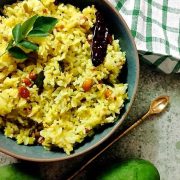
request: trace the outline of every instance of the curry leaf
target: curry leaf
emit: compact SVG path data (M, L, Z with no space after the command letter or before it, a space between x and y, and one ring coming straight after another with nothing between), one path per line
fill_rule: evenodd
M40 30L47 33L51 31L52 31L52 30L58 21L56 18L50 17L41 16L37 18L34 24L33 29L36 30Z
M33 30L29 32L28 37L45 37L49 35L50 34L40 30Z
M12 56L17 59L24 60L28 59L28 54L22 50L24 48L29 49L33 51L37 51L39 47L35 44L34 43L27 40L25 39L28 37L45 37L49 35L50 31L52 31L52 30L58 21L56 18L34 15L29 19L25 21L21 26L21 24L17 24L12 30L13 40L10 41L6 49L9 53ZM41 78L39 79L42 79L42 74L41 72Z
M29 41L25 40L21 41L18 45L19 45L27 49L30 49L34 51L38 50L39 47L37 47L39 46Z
M38 15L35 15L33 16L22 24L22 33L25 37L31 29L32 29L35 22L38 17Z
M14 40L17 44L19 42L24 38L22 34L21 24L17 24L13 29L12 32Z
M43 83L45 76L44 77L44 73L42 70L37 76L37 77L34 83L36 84L38 88L43 88Z
M26 60L28 57L28 55L22 50L18 47L12 47L8 49L8 51L14 58L22 60Z

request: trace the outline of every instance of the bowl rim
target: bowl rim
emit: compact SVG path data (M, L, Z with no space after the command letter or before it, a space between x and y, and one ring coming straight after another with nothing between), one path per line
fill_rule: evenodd
M135 79L135 84L134 88L130 102L129 106L126 111L117 123L112 129L109 133L96 143L90 147L77 153L70 155L65 156L67 157L46 158L35 158L27 157L23 155L19 155L10 151L0 147L0 152L4 153L12 157L22 160L34 162L54 162L68 160L73 158L78 157L89 152L97 147L110 137L112 136L112 135L119 127L125 119L125 118L129 112L134 101L138 86L139 78L140 67L139 66L139 59L137 49L133 38L129 28L127 24L121 15L108 0L102 0L103 2L101 3L105 3L115 14L120 20L124 26L127 31L128 36L129 36L133 46L136 51L135 52L135 58L137 67L136 71L137 71Z

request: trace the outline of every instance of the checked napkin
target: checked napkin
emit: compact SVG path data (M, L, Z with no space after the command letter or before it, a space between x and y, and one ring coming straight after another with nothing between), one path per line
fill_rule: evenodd
M138 51L141 60L143 60L151 64L167 74L174 73L180 73L180 0L109 0L116 8L120 13L128 25L131 31L135 41Z

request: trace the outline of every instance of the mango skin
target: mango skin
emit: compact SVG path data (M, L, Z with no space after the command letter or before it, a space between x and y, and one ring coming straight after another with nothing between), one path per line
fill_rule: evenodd
M31 165L20 163L16 163L18 164L13 164L0 167L0 180L39 180L41 179L39 173L38 173L36 168Z
M148 161L140 159L131 159L118 163L117 163L109 167L101 173L100 174L97 178L99 180L160 180L160 175L157 169L153 164Z

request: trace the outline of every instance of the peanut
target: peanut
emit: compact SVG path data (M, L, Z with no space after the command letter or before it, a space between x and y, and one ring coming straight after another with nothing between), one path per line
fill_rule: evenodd
M85 92L89 91L93 85L93 80L91 79L86 79L83 83L82 87Z
M56 27L56 29L58 32L63 30L64 29L64 25L60 25Z
M104 94L106 99L107 99L112 95L112 91L110 89L106 89Z
M29 13L29 8L26 2L25 4L24 2L23 7L25 12L28 13Z

